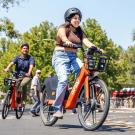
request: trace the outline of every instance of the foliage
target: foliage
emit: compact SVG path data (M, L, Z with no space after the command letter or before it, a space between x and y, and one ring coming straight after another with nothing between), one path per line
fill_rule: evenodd
M57 28L53 24L46 21L41 23L40 24L39 26L35 26L30 29L30 30L26 32L21 35L19 32L14 29L14 25L8 18L1 19L0 32L0 34L5 36L0 38L0 87L4 92L3 80L4 76L10 76L4 73L3 74L3 70L14 57L19 54L19 46L22 42L26 42L30 44L30 54L35 58L36 64L34 71L39 68L42 72L41 77L41 81L51 73L55 71L51 65L52 56L55 45L54 41L56 36ZM131 48L130 50L130 47L126 53L121 47L116 44L110 39L108 38L106 33L102 29L101 27L95 19L88 19L82 24L82 28L88 36L89 40L100 48L102 48L111 59L106 68L106 72L104 73L100 73L100 75L105 81L111 90L112 89L119 89L122 85L123 83L128 82L135 79L134 77L135 69L134 61L135 47ZM82 57L82 53L79 51L78 53L79 57ZM70 80L73 80L73 76L71 76ZM133 55L128 55L131 54Z
M19 37L20 35L18 31L14 29L14 23L12 22L7 18L2 18L4 19L0 19L0 34L7 37L11 39L14 38L15 39Z
M1 8L4 8L9 9L10 7L15 5L15 4L19 5L21 1L22 2L24 0L0 0L0 4Z
M128 59L130 67L129 73L130 77L130 78L132 81L130 82L134 83L135 81L135 46L131 46L127 49L127 53L126 51Z
M112 59L108 64L107 68L105 73L101 74L101 76L105 81L109 87L111 89L116 88L120 88L122 82L126 81L126 77L127 78L125 73L128 71L127 60L128 59L124 59L120 56L123 54L123 49L122 51L121 47L120 47L113 43L113 42L110 38L109 40L105 32L106 31L103 31L101 27L97 22L95 19L87 19L86 22L83 23L83 26L82 26L88 36L89 40L100 48L104 50L108 57Z
M54 48L54 41L56 34L56 27L54 27L52 23L48 23L46 20L46 22L42 22L39 26L34 26L36 27L31 28L29 32L24 33L23 38L24 38L24 42L28 42L30 45L30 54L35 58L36 64L36 69L40 69L42 72L42 80L46 77L52 72L54 72L52 67L51 65L51 61Z
M5 52L3 56L1 56L0 61L0 89L2 89L2 91L5 91L5 86L3 86L3 80L5 77L9 77L11 75L4 72L3 71L7 66L9 63L10 62L11 62L14 57L19 54L19 51L18 44L17 44L14 42L10 41L10 43L8 40L8 45L9 47L7 51L6 50L6 54Z

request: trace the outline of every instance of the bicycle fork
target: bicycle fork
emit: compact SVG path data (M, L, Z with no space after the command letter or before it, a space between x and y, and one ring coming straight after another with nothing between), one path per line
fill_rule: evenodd
M94 82L89 83L89 76L87 76L85 80L85 90L86 88L85 93L85 97L86 103L84 107L84 111L87 113L84 115L84 120L86 120L89 116L91 112L93 113L97 105L96 94L95 96L96 92L96 85L95 87Z

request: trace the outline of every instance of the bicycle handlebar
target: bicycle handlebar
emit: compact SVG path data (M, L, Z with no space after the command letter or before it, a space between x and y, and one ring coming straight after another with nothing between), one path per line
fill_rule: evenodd
M8 72L11 73L13 77L18 78L22 78L23 76L23 74L18 73L15 71L10 70L6 72Z
M61 46L66 47L77 49L82 48L82 45L80 44L73 44L73 46L71 47L64 43L64 44Z
M102 55L104 55L101 50L94 46L92 46L89 48L88 49L85 54L86 54L86 56L95 54L96 53Z
M71 47L64 43L62 46L64 47L68 47L76 49L80 49L78 48L82 49L86 56L91 55L93 55L95 53L99 54L103 56L107 56L103 53L102 52L102 51L95 46L90 46L92 47L88 48L89 49L85 51L82 46L81 44L73 44L73 46Z

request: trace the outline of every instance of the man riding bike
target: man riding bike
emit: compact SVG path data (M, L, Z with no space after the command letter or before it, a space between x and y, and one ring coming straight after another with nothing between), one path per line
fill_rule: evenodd
M15 70L17 73L18 74L22 75L23 79L22 77L22 80L17 88L18 93L22 94L22 100L24 101L25 98L26 100L26 96L27 90L26 92L27 88L26 90L27 85L29 85L32 75L32 70L35 64L35 61L33 57L29 55L29 44L25 43L23 45L22 43L20 47L21 51L21 54L15 57L12 61L7 67L7 68L3 70L6 72L8 72L13 65L15 65Z
M76 8L69 8L65 13L64 17L66 22L59 27L56 39L56 46L54 51L52 60L52 64L55 69L56 73L58 77L58 83L56 95L56 98L52 106L55 111L56 112L52 115L55 117L61 118L63 116L62 109L62 105L64 98L68 81L68 76L70 73L70 69L72 68L77 76L78 73L79 75L80 69L79 65L77 62L77 58L76 60L77 54L76 56L77 49L74 48L74 44L81 44L82 46L82 42L86 47L90 48L92 46L96 48L94 44L91 43L88 39L86 35L83 31L80 26L79 27L82 17L82 15L80 10ZM63 45L64 43L64 47Z

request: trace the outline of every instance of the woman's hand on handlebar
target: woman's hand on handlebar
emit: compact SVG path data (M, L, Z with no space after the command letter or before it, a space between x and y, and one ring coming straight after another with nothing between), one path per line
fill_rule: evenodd
M95 46L94 47L96 48L95 51L100 53L104 53L104 50L99 48Z
M73 43L68 40L67 41L66 40L64 44L68 47L73 47L74 46Z
M100 50L104 55L105 51L106 50L101 49Z
M104 50L99 48L95 46L91 46L88 50L86 54L89 55L93 55L94 53L98 53L103 54L104 52Z
M69 41L69 43L67 40L67 43L63 43L62 47L63 46L64 47L68 47L76 49L81 48L82 48L82 45L80 44L75 44Z

